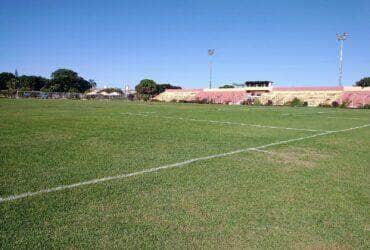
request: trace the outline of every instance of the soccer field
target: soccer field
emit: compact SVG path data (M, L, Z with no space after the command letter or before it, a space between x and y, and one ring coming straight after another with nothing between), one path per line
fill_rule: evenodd
M274 107L257 107L168 103L147 103L116 101L16 100L0 99L0 248L363 248L370 249L370 181L370 110Z

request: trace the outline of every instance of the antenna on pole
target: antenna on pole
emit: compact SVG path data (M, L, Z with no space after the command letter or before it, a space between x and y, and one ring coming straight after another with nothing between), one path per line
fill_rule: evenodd
M212 86L212 56L214 55L215 51L215 49L208 49L209 61L209 87L211 90Z
M349 34L345 32L341 34L339 33L336 34L336 38L339 42L339 65L338 82L339 86L342 86L343 68L343 47L344 39L345 41Z

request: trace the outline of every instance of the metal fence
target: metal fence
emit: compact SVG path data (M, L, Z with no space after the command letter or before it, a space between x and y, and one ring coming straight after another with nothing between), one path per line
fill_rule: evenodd
M92 94L94 95L82 93L64 92L54 92L32 91L17 91L1 90L0 93L0 97L6 98L10 98L15 99L20 98L49 99L131 99L132 95L123 93L122 94L114 95L104 94L106 95L98 94Z

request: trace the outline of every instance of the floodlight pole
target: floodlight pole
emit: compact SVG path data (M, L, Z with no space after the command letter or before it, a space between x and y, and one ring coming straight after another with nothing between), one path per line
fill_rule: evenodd
M343 40L339 40L339 51L340 49L339 54L339 73L338 80L339 86L342 86L343 69Z
M215 50L214 49L210 49L208 50L209 60L209 87L211 90L212 86L212 72L213 74L212 69L213 64L212 60L212 56L215 52Z
M343 70L343 48L344 40L347 38L348 34L349 33L345 33L341 34L337 34L336 37L339 42L339 67L338 80L339 86L342 86Z
M209 78L209 87L211 90L212 86L212 60L210 56L209 67L209 75L210 73Z

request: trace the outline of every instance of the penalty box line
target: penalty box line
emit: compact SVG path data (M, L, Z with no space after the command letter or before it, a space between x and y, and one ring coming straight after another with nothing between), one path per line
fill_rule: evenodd
M275 129L292 130L297 131L318 132L332 132L332 131L313 129L298 128L284 127L276 126L264 125L254 124L226 121L209 120L201 119L188 118L172 116L150 115L145 113L137 113L125 112L120 114L124 115L139 116L147 117L151 117L164 119L181 120L186 121L203 122L228 125L234 125L245 126L262 128Z
M134 176L142 175L148 173L155 172L166 169L173 168L181 167L195 162L224 157L241 153L251 151L262 151L266 148L273 146L304 140L336 133L341 133L352 130L368 127L370 126L370 123L365 125L359 126L340 130L332 131L325 132L308 136L285 140L279 141L264 145L256 147L252 147L233 151L224 153L217 154L201 157L190 159L185 161L152 168L139 171L131 173L118 175L114 176L109 176L76 183L67 185L63 185L51 188L45 189L40 190L35 192L28 192L20 194L13 195L6 197L0 197L0 203L12 201L33 196L45 194L79 187L84 186L96 184L108 181L117 180Z

